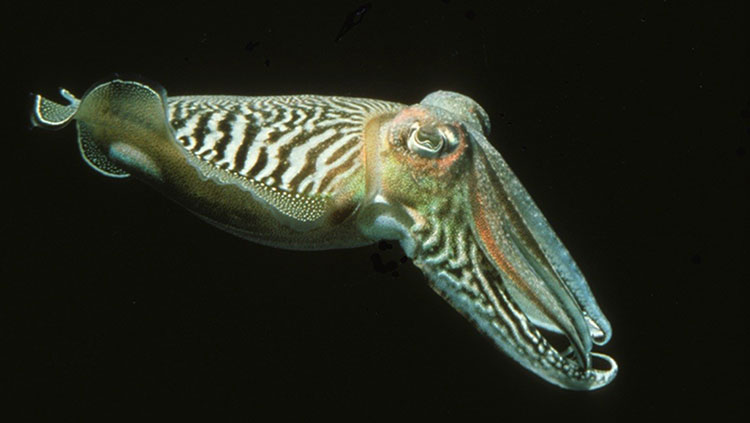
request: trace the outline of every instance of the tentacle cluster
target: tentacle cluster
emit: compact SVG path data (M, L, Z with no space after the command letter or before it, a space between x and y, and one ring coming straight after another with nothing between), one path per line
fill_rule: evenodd
M500 274L485 255L473 236L468 218L456 200L449 198L445 201L434 202L423 220L412 227L409 231L415 242L414 263L429 277L432 288L451 304L499 347L526 367L552 382L569 389L595 389L609 383L617 373L617 364L605 355L591 354L608 362L610 369L600 370L584 367L565 351L561 352L551 345L536 326L528 318L510 295Z

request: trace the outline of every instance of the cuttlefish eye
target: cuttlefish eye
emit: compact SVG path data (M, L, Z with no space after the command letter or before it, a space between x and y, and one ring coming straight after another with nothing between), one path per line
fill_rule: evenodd
M458 138L452 130L434 125L421 125L417 122L411 126L407 142L408 149L422 157L429 158L438 157L440 154L452 151L458 143Z

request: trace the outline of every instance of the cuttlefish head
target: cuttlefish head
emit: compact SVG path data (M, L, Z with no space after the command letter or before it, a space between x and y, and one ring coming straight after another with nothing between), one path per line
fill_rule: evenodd
M591 352L593 345L604 345L612 335L610 325L600 310L581 272L546 220L500 155L489 142L490 122L487 113L472 99L456 93L440 91L431 94L418 104L405 108L366 134L366 200L359 219L361 231L374 239L397 239L414 262L428 277L432 287L506 353L527 368L548 381L565 388L584 390L599 388L614 380L618 366L609 356Z

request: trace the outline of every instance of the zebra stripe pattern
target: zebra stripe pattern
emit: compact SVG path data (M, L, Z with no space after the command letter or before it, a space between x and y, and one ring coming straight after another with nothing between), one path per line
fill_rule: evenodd
M554 368L577 380L593 380L598 376L580 367L558 351L550 344L507 293L501 276L487 258L476 241L468 224L444 225L445 221L466 222L466 218L461 218L461 206L449 201L434 204L425 221L411 228L410 233L416 245L414 264L430 277L433 288L470 320L487 333L499 333L507 344L508 352L513 355L527 357L535 366L543 368Z
M400 110L404 105L370 99L301 95L296 96L246 97L222 96L204 96L170 97L168 101L169 120L179 144L199 160L218 170L246 179L277 191L308 196L325 196L332 193L338 185L362 169L360 154L363 143L362 134L364 125L372 115Z

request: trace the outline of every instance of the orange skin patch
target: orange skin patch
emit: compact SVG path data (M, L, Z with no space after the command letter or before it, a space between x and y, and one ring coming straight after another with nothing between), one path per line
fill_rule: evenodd
M454 151L447 155L437 158L425 158L410 154L404 155L405 162L413 170L415 174L426 174L430 176L441 176L448 172L456 161L462 156L467 147L467 142L466 135L458 123L451 125L460 137L458 145ZM409 107L400 112L392 121L392 126L404 128L409 127L412 122L429 123L435 119L430 112L419 107Z
M477 211L474 215L474 219L478 234L482 240L493 260L503 271L510 275L518 276L512 266L505 258L496 242L485 216L485 203L484 205L477 191L474 199L480 206L475 208ZM519 278L513 277L514 280Z
M489 224L486 219L486 206L482 201L477 191L473 200L479 204L479 207L475 207L474 220L478 234L492 259L503 272L507 274L526 295L528 299L532 300L552 320L559 324L555 316L551 316L542 303L538 300L531 287L519 274L500 249L494 236Z

